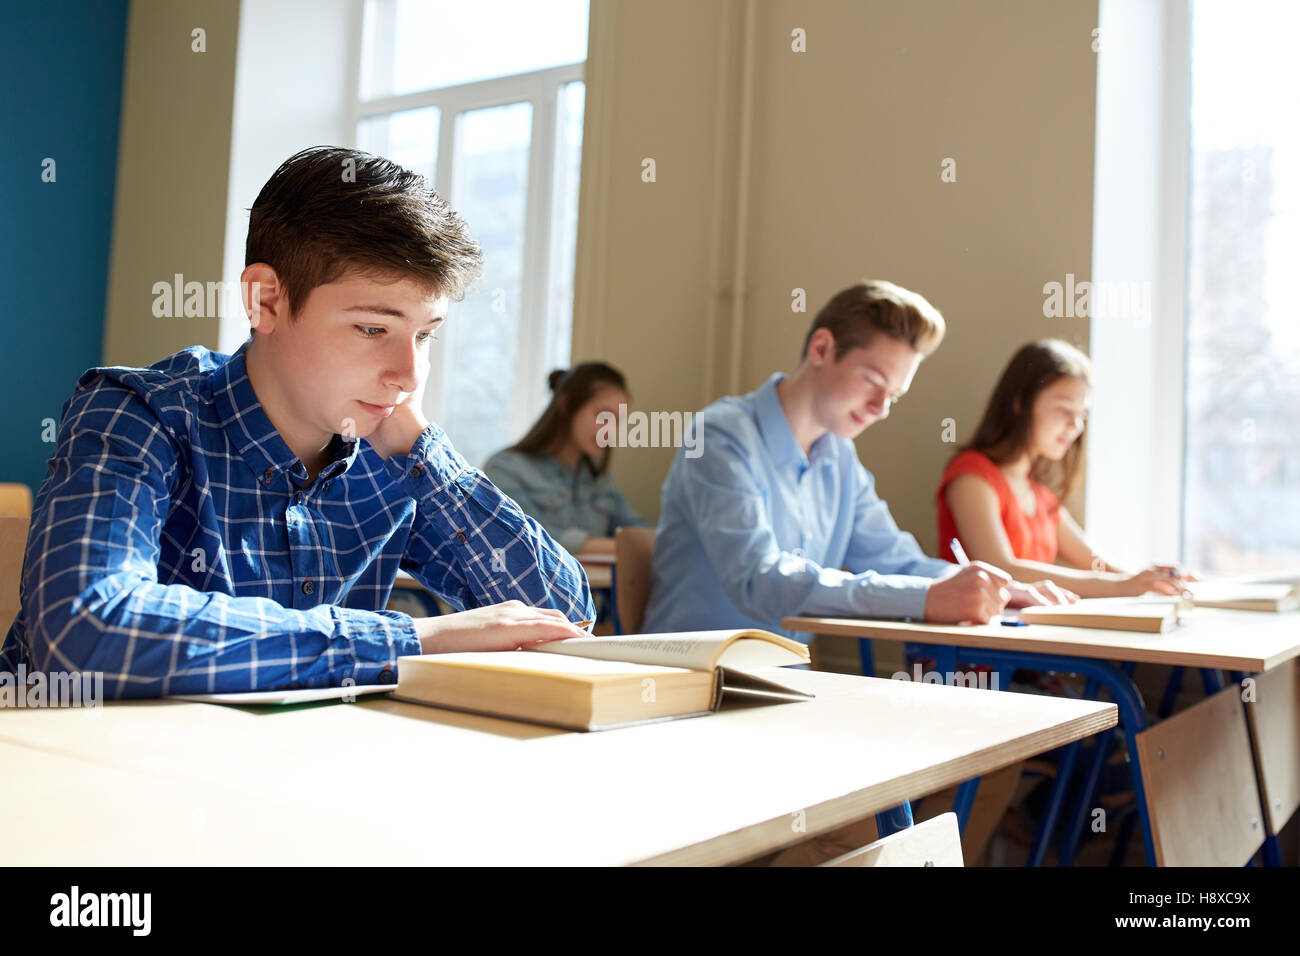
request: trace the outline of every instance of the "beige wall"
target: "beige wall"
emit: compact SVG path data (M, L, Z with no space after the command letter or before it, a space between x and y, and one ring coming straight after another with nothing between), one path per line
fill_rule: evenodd
M576 291L574 358L606 358L627 372L637 408L694 411L720 395L754 389L772 370L792 368L811 316L832 293L860 276L886 277L923 291L949 318L949 336L894 413L859 439L859 450L901 525L935 548L933 489L951 448L940 440L943 419L956 419L958 440L968 438L994 379L1016 345L1054 333L1086 345L1086 320L1042 318L1043 283L1090 272L1096 66L1091 44L1097 4L1004 0L997 3L799 0L667 0L651 5L618 0L593 0ZM217 319L153 318L153 284L177 273L202 281L222 279L239 4L230 0L134 0L130 19L105 354L108 363L144 364L196 342L217 347ZM615 457L615 475L637 507L654 521L672 449L624 449ZM206 28L207 53L191 53L190 30ZM791 289L806 289L808 313L791 313ZM957 182L940 182L943 158L956 159ZM791 30L806 30L806 53L791 51ZM642 182L642 159L655 159L657 182Z
M1091 44L1097 4L1009 0L993 3L667 0L654 4L593 0L577 281L574 359L602 357L627 372L636 408L695 410L720 395L755 388L774 370L792 368L811 317L834 292L863 275L893 279L926 294L949 319L949 335L890 418L866 431L857 446L901 526L914 532L927 550L935 547L934 487L953 446L941 442L942 419L955 418L958 440L968 439L1002 365L1022 342L1052 333L1087 347L1087 320L1043 318L1043 283L1090 272L1096 66ZM654 521L671 449L620 450L613 471L635 505ZM791 289L807 290L808 313L791 313ZM656 159L657 182L641 182L642 158ZM940 182L941 161L956 159L957 182ZM791 52L791 30L806 30L807 53Z
M229 168L239 3L235 0L187 0L183 5L165 0L132 0L128 31L104 353L105 364L146 365L195 343L217 348L218 318L158 318L153 315L154 282L172 282L175 273L202 283L221 281ZM192 29L205 29L206 52L192 52Z

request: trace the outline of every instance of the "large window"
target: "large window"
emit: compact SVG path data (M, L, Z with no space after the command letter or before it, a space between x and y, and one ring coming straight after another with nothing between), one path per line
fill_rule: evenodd
M354 107L357 145L422 173L466 220L485 254L485 278L464 302L454 304L434 350L425 412L444 427L460 452L474 465L518 438L547 402L546 373L569 362L579 169L585 87L582 81L587 41L588 0L474 0L365 0Z
M1193 566L1225 574L1300 565L1300 318L1294 285L1300 253L1300 130L1293 93L1300 79L1292 47L1300 28L1300 5L1286 0L1196 0L1191 17L1191 119L1187 223L1186 394L1183 523L1184 560Z
M1099 50L1092 279L1150 289L1150 311L1129 320L1092 317L1089 337L1096 387L1089 429L1087 523L1093 536L1128 565L1179 559L1195 569L1218 574L1263 572L1300 566L1300 324L1291 285L1300 253L1300 128L1290 94L1299 73L1288 41L1300 26L1300 4L1282 0L1102 0L1094 50Z

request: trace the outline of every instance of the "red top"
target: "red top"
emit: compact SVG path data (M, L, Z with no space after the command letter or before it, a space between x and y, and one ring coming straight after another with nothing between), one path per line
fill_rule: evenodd
M1030 479L1036 502L1036 509L1033 517L1026 515L1000 468L990 458L978 451L968 450L957 455L947 467L937 493L939 541L939 557L949 561L956 561L950 547L951 539L959 536L954 518L945 498L946 489L952 480L963 474L977 474L994 489L998 498L999 516L1008 538L1014 556L1019 559L1053 563L1057 555L1057 528L1059 499L1041 483Z

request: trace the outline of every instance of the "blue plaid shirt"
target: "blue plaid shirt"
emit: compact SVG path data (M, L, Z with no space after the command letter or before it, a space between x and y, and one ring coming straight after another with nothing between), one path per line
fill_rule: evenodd
M272 426L245 373L246 342L232 357L193 346L146 368L109 367L87 370L65 406L54 453L36 499L21 580L21 609L0 650L0 670L103 672L107 697L135 697L342 685L346 678L362 684L394 680L398 656L421 653L411 615L385 609L399 566L459 610L513 600L563 611L572 621L595 618L591 594L582 567L531 518L459 455L437 424L424 430L409 454L384 459L364 440L334 438L331 461L307 488L308 471Z

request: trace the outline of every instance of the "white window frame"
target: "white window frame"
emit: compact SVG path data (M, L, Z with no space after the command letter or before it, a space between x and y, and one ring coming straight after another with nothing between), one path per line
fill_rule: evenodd
M1089 428L1085 506L1090 540L1127 567L1182 559L1186 409L1184 400L1187 305L1187 235L1191 85L1190 8L1186 0L1100 0L1099 17L1092 277L1094 282L1151 281L1151 322L1142 328L1130 322L1094 318L1090 323L1090 351L1094 366L1094 401Z
M557 100L564 85L585 79L585 61L535 71L399 95L361 99L361 72L365 0L353 0L353 36L345 117L349 145L356 147L358 125L364 119L427 107L439 108L438 154L433 188L454 205L455 119L461 112L525 102L533 107L525 217L525 242L521 276L514 393L511 397L510 435L519 438L546 405L546 379L554 354L568 354L569 347L557 352L553 344L550 287L552 242L557 233L555 210L555 153L559 141ZM432 421L443 422L444 393L455 348L438 349L441 365L429 374L438 373L438 386L425 392L425 412ZM396 30L390 15L386 30L381 24L380 44ZM452 346L455 304L449 314L447 346ZM377 9L391 14L395 8L381 3Z

